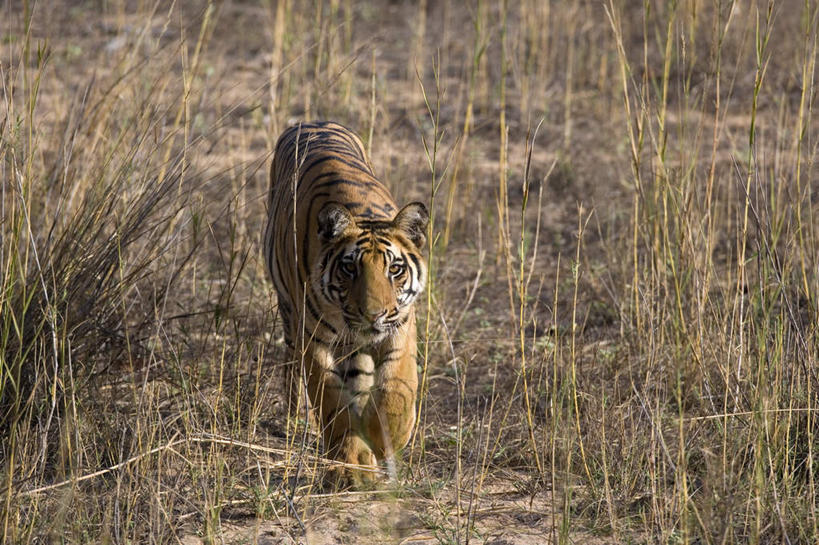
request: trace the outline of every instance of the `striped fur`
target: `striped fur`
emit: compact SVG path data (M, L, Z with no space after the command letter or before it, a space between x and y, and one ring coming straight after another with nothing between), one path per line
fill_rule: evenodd
M278 296L279 311L284 323L286 343L292 349L298 375L305 381L311 405L317 410L328 455L340 461L372 467L380 460L388 459L406 444L415 418L415 400L417 391L415 301L426 282L426 266L420 250L424 246L428 212L422 203L412 203L399 210L386 187L375 177L359 137L335 122L304 123L287 129L278 140L272 165L265 247L267 265ZM360 481L373 473L354 470L345 476Z

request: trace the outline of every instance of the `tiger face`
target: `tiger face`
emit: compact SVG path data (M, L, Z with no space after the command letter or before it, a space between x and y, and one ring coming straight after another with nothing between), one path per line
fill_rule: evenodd
M388 337L404 325L411 315L414 301L424 288L426 277L426 268L420 252L424 245L428 214L422 203L411 203L398 212L392 221L355 219L345 206L331 202L324 205L318 215L318 231L323 247L313 277L317 283L316 290L336 313L334 321L341 324L346 337L362 343L376 343Z

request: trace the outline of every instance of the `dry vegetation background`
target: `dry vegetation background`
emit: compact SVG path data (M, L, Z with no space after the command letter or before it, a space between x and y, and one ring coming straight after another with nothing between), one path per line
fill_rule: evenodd
M3 0L0 21L0 154L0 462L0 540L4 543L667 543L671 544L816 543L819 535L818 257L816 67L819 4L813 1L733 2L722 0L645 1L404 1L44 2ZM280 131L295 119L339 120L362 135L377 171L401 202L421 198L431 209L431 286L420 307L419 368L423 382L420 422L396 481L369 491L333 493L317 486L324 466L313 430L284 412L278 368L285 357L274 299L260 256L270 152Z

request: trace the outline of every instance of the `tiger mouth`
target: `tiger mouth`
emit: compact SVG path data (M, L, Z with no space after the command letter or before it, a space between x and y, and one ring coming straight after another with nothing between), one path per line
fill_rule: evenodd
M353 325L350 329L358 335L362 336L377 337L392 333L397 329L397 324L392 322L389 323L375 324L364 322L360 322Z
M365 334L378 335L388 333L395 328L390 324L377 325L375 324L363 324L355 329L359 334Z
M349 333L363 340L370 339L375 339L395 334L407 320L399 314L387 320L380 319L376 321L372 321L357 313L347 312L343 312L346 329Z

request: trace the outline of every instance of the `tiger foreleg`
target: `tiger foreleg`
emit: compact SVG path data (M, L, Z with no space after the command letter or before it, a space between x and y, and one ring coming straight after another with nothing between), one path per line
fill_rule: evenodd
M330 479L338 483L355 484L370 480L375 477L376 461L374 453L361 435L361 416L355 399L345 387L343 380L334 371L331 355L318 353L305 360L305 367L309 397L312 405L318 409L325 449L328 458L341 462L346 465L331 472Z
M415 405L418 380L414 355L408 352L398 361L385 363L380 369L369 402L362 412L361 423L363 432L376 457L380 460L392 460L397 452L408 443L415 421Z

